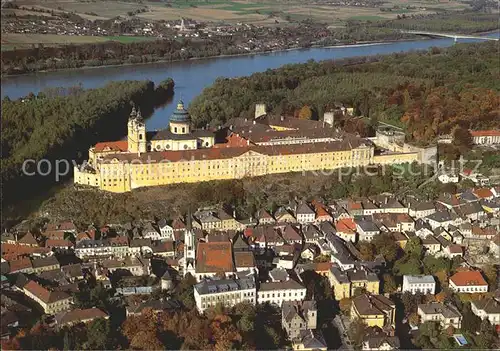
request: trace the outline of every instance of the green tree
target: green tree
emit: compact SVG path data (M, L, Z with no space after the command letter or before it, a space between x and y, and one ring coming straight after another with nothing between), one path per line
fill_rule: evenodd
M374 236L372 242L375 247L376 253L383 255L384 259L390 262L392 262L397 259L400 248L396 243L391 235L386 233L382 233Z
M405 247L405 250L407 254L417 259L419 259L423 256L424 250L423 246L419 237L415 236L410 238L407 243Z
M409 256L407 255L395 262L393 270L398 275L417 275L422 273L421 263L419 259L418 259L413 256Z
M109 321L102 318L100 318L93 321L88 325L87 330L87 341L85 344L86 349L96 350L100 350L109 349L110 343L110 330Z
M382 287L382 291L385 293L391 294L397 291L397 284L395 279L393 275L391 274L386 273L381 277L383 278Z
M413 294L407 291L406 290L401 297L402 302L404 307L405 314L408 315L417 311L418 304L421 304L423 301L423 295L420 293Z
M433 338L437 338L440 333L440 326L438 322L431 321L427 321L420 325L419 330L420 333L427 336L432 340Z
M491 325L488 319L484 319L481 323L480 328L480 333L476 339L476 341L479 347L483 349L491 349L495 342L497 338L497 334L495 330L495 327Z
M471 308L470 303L465 303L462 312L462 316L463 316L461 328L465 331L469 333L473 334L480 330L481 324L481 319L473 313Z

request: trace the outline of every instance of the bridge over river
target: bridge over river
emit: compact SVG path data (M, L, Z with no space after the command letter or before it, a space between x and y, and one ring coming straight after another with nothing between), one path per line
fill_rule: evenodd
M409 30L401 32L405 33L425 36L451 38L458 42L458 39L467 39L488 40L499 41L500 39L499 38L483 36L463 35L464 34L442 33L436 32L420 31L415 31Z

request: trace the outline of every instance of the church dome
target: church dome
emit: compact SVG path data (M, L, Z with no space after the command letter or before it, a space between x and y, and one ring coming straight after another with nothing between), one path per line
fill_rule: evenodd
M170 121L173 122L189 123L190 121L190 117L188 111L184 108L184 104L182 100L179 100L176 110L173 113L170 118Z

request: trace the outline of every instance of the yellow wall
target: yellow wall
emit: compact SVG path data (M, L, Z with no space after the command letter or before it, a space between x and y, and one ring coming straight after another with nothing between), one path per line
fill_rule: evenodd
M419 162L419 154L417 153L405 153L401 154L394 154L382 155L374 156L373 159L373 163L378 164L391 164L406 163Z
M170 121L169 124L170 130L172 133L179 134L189 134L191 131L190 124L188 123L182 123Z
M335 282L333 286L333 287L335 298L338 302L339 301L344 298L350 298L351 294L350 293L350 283L343 284L337 283Z
M132 164L112 163L97 160L96 166L98 174L94 175L75 171L75 183L95 186L107 191L116 192L125 192L140 187L164 185L180 183L189 183L214 180L237 179L272 174L309 171L328 170L346 167L355 167L368 165L374 163L398 163L415 161L418 155L410 154L383 156L373 156L373 149L365 146L350 150L332 151L317 153L282 155L265 155L251 150L243 155L229 159L195 160L185 160L174 162L147 163L145 162ZM172 145L172 149L184 149L185 142L190 142L189 148L196 148L196 139L186 141L169 141Z

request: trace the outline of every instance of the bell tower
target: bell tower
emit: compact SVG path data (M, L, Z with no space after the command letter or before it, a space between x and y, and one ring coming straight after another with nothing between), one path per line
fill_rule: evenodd
M146 133L145 124L141 114L140 110L136 111L135 106L134 106L129 117L128 124L127 143L128 141L128 152L135 153L143 153L147 151L146 144Z
M192 214L188 213L187 218L187 223L186 228L184 234L184 260L183 273L184 277L187 273L191 273L194 277L195 268L196 250L196 242L195 235L192 229L192 220L191 215Z

